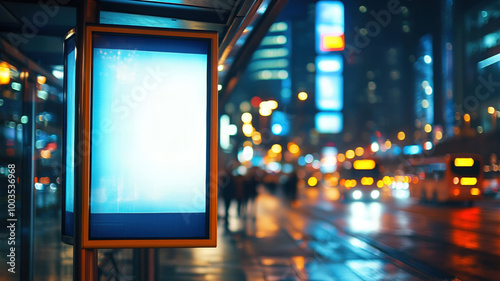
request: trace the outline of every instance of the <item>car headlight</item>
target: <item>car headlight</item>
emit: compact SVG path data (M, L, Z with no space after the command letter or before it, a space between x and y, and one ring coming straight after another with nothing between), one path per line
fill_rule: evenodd
M377 190L372 190L374 191L371 191L370 195L372 199L376 199L379 198L380 194L381 193Z
M357 190L353 192L352 195L353 199L357 200L361 198L362 196L362 192L358 190Z

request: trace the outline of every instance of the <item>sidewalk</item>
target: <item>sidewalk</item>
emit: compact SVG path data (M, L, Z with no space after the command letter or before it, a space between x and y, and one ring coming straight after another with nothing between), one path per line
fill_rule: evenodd
M157 280L166 281L196 281L200 280L235 281L315 280L322 281L339 280L421 280L395 264L383 254L361 241L347 235L327 221L319 221L305 215L303 211L321 204L332 206L327 200L311 200L310 194L303 194L297 205L293 209L277 197L262 189L256 201L256 217L237 218L235 207L231 206L228 230L224 228L224 219L219 219L218 232L218 248L180 248L158 249L158 257ZM55 217L46 216L38 219L35 240L35 280L72 280L72 247L60 243L59 228L60 221ZM121 280L137 280L134 276L132 270L133 253L131 249L122 249L114 254ZM107 250L99 250L99 257ZM219 207L223 209L222 202Z
M302 272L305 260L313 256L310 250L299 247L296 243L281 226L280 218L276 215L281 212L282 205L277 198L267 194L261 194L257 200L256 218L237 218L234 206L230 209L229 228L225 229L223 219L219 219L218 234L218 248L170 249L160 249L159 259L161 268L158 280L178 281L197 280L265 281L272 280L306 280Z
M344 233L325 221L318 221L303 215L303 210L312 207L313 202L318 203L316 199L311 200L308 194L303 195L294 209L276 197L262 190L257 200L256 219L238 219L233 206L230 212L229 230L224 229L222 220L220 219L218 248L212 249L160 249L161 274L159 280L177 281L192 280L234 280L238 281L313 280L321 281L336 280L422 280L394 263L381 252L361 241Z

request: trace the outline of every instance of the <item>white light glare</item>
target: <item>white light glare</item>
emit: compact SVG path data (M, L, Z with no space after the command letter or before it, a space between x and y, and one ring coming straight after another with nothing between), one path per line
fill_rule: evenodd
M362 197L362 192L358 190L357 190L353 192L352 195L353 199L358 200Z
M372 199L376 199L379 198L380 194L381 193L377 190L372 190L374 191L371 191L370 195Z

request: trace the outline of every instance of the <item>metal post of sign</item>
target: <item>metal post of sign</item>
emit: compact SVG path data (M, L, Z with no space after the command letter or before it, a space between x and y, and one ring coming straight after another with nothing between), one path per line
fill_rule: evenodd
M20 267L20 280L25 280L29 281L33 280L34 262L33 263L34 251L34 207L34 171L35 167L34 163L35 131L35 91L32 84L30 85L28 76L24 74L24 87L26 95L24 97L22 110L24 116L28 116L28 123L24 125L23 136L22 169L16 167L16 171L23 173L20 177L21 189L21 201L20 218L21 240Z
M91 105L86 104L84 85L84 57L85 35L85 27L87 23L92 23L96 21L97 4L95 0L83 0L77 8L76 48L77 52L76 59L76 127L76 138L77 142L75 148L81 159L85 159L85 157L89 157L88 150L89 145L86 139L90 132L86 132L86 128L83 126L85 110ZM74 219L75 217L74 232L73 267L74 267L73 278L76 281L93 281L97 280L97 249L84 249L82 245L82 235L83 231L82 212L83 208L82 199L85 194L83 194L83 183L84 179L83 174L86 162L79 161L75 165Z

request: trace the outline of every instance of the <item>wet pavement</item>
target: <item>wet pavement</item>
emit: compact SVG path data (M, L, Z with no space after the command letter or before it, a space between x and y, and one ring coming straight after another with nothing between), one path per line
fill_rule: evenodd
M249 216L238 217L234 203L231 207L228 228L224 226L223 203L219 203L218 248L177 248L157 250L157 280L181 281L194 280L241 280L256 281L281 280L497 280L496 276L500 276L500 269L497 265L500 258L500 199L489 199L470 207L458 204L422 205L408 198L404 199L386 198L379 202L356 202L342 203L338 201L333 189L313 188L301 190L300 199L293 205L281 199L280 194L274 195L261 188L254 207L250 207ZM60 242L60 217L54 213L37 214L35 221L35 255L34 280L72 280L73 264L71 247ZM99 259L103 277L115 277L119 280L140 280L134 272L134 249L121 249L115 251L99 249ZM20 280L18 276L1 273L0 281ZM6 271L4 254L0 258L0 270ZM117 263L104 262L109 257ZM1 252L5 251L5 245L1 245Z

